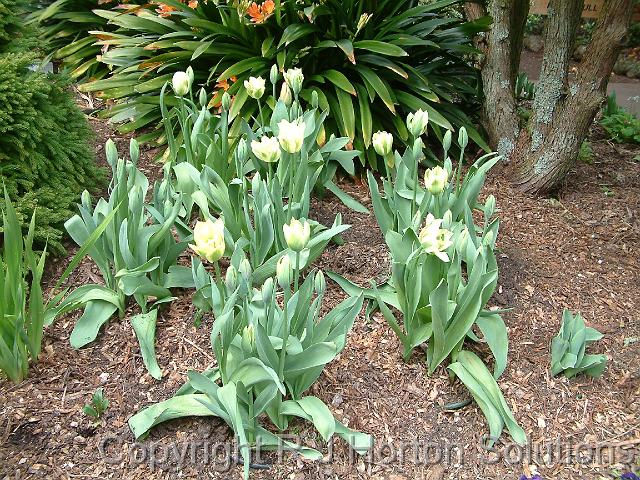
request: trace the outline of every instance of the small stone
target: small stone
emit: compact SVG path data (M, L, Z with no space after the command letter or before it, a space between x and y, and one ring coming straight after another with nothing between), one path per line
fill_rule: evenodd
M104 384L105 383L108 381L109 375L108 373L104 372L99 375L100 382Z
M79 435L78 435L74 437L73 441L75 444L79 444L82 445L86 444L86 440L83 436Z
M586 45L580 45L578 46L577 46L573 54L573 56L576 60L581 61L583 58L586 51Z
M331 402L333 406L340 406L343 402L344 401L342 396L339 394L335 394Z
M543 50L544 46L544 42L541 36L537 35L529 35L524 38L524 44L525 48L533 52L539 52Z

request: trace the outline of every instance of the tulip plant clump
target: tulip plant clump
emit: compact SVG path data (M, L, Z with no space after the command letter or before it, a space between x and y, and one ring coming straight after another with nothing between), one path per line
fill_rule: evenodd
M169 146L167 154L175 179L175 188L183 197L185 222L190 216L194 206L198 206L204 219L213 219L217 214L223 217L230 252L238 248L247 249L249 263L254 271L254 282L259 284L274 273L277 260L284 254L287 248L283 227L294 218L309 218L311 192L318 184L334 192L348 204L359 210L365 209L337 188L331 181L339 164L348 171L354 172L353 160L357 152L343 150L349 139L342 138L319 142L327 112L318 112L317 102L312 110L302 111L297 98L304 76L298 71L286 71L282 85L292 92L291 101L279 100L275 106L269 122L262 124L259 116L254 130L245 122L240 132L231 132L225 128L233 108L229 95L222 97L220 119L209 113L206 95L200 91L199 106L190 99L190 74L174 75L173 91L179 96L181 104L165 115L178 115L180 128L175 136L171 122L167 122L166 132ZM329 241L347 229L339 214L329 229L309 219L311 240L305 256L300 260L305 268L319 256ZM247 82L248 94L260 104L266 83L264 79L251 77ZM272 68L271 80L274 92L279 76L277 70ZM181 278L186 278L189 273L182 271ZM250 180L246 174L254 174Z
M233 260L224 282L219 278L209 280L216 297L215 318L211 335L212 348L217 361L217 367L203 373L190 372L188 382L173 398L148 407L130 419L129 424L136 437L144 435L154 426L164 421L188 415L220 417L233 429L237 437L246 479L249 474L251 447L257 444L266 449L293 450L310 459L318 459L323 456L316 450L289 442L263 427L260 420L265 416L281 431L286 430L291 420L296 417L312 422L325 441L336 435L344 439L359 453L365 453L371 446L371 437L349 429L334 418L329 409L318 397L303 395L320 375L325 365L334 359L345 347L346 337L362 307L363 296L350 297L324 316L320 316L326 284L322 271L310 276L299 286L301 253L309 246L310 227L307 222L294 219L283 230L291 254L283 255L278 262L275 279L270 276L259 289L251 288L250 268L244 258L238 267L242 275L237 276ZM192 248L208 260L217 261L222 250L213 247L222 236L212 223L207 229L212 238L196 236Z
M387 164L387 178L382 180L382 194L374 176L370 172L368 178L375 215L391 254L391 277L385 284L364 290L336 274L330 276L352 295L363 292L381 312L402 343L404 360L408 360L416 347L426 345L428 372L433 373L447 358L452 364L448 367L470 390L488 419L494 442L505 425L518 443L526 443L524 432L517 425L497 386L496 380L506 368L508 342L506 326L498 312L485 308L497 285L498 271L494 250L500 221L495 217L495 199L491 195L482 206L477 200L488 170L500 160L495 154L485 155L473 164L463 177L461 167L468 140L464 128L459 131L458 142L462 148L456 169L448 155L451 145L451 133L447 132L443 138L444 166L427 169L421 182L418 165L425 159L422 135L426 132L428 117L426 112L419 111L407 117L407 129L412 136L409 147L403 155L392 151L393 138L386 132L377 132L373 137L373 147ZM493 376L474 355L464 350L465 339L479 341L476 331L481 334L495 358ZM482 210L484 221L480 227L474 223L473 209ZM397 319L391 308L402 312L402 321Z
M586 354L585 350L588 345L601 339L603 335L594 328L587 327L583 318L580 314L573 315L569 310L565 309L562 316L562 324L558 335L553 339L551 347L551 374L555 376L562 373L569 379L580 373L593 377L598 377L602 375L606 366L607 358L605 354Z
M12 381L18 383L27 376L30 359L36 361L40 352L44 320L44 301L40 283L43 273L46 250L39 257L33 250L33 243L35 223L35 212L32 217L26 238L22 237L21 223L5 189L4 196L5 201L2 213L3 237L3 250L0 256L0 348L0 370Z
M178 241L171 234L182 205L180 196L172 193L167 178L155 185L151 204L144 203L149 189L149 181L136 167L139 155L138 145L135 141L131 142L130 161L119 159L115 144L109 140L106 147L106 156L113 173L110 198L106 200L101 198L93 208L88 192L83 193L80 213L66 222L67 231L78 245L85 246L93 234L106 219L112 219L106 229L89 249L88 254L96 264L104 280L105 285L84 285L75 290L47 313L46 324L51 324L60 314L82 307L84 312L75 325L70 338L73 348L80 348L95 340L101 327L116 311L122 319L125 312L127 298L133 297L141 309L141 313L131 318L131 322L139 341L144 362L151 375L159 379L161 374L154 351L155 329L158 311L156 307L174 299L170 291L165 285L170 267L175 264L179 255L187 247L186 238L190 233L187 227L177 228Z

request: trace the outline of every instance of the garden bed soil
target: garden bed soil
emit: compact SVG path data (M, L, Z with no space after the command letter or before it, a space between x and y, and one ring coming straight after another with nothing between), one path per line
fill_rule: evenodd
M291 455L265 457L274 464L267 470L254 470L252 479L514 479L537 468L545 479L566 478L597 479L629 468L640 447L640 361L637 352L640 345L640 163L634 160L640 149L608 143L596 132L593 136L594 164L578 163L558 198L536 199L514 191L498 171L489 178L484 192L495 194L501 217L498 258L500 267L499 286L490 305L512 310L503 315L509 330L510 346L508 368L498 382L506 399L534 446L549 442L563 449L605 444L616 446L613 461L581 464L538 455L527 458L526 452L514 447L505 433L492 452L480 446L488 429L483 414L474 403L452 412L443 407L470 397L460 382L451 383L444 367L428 377L423 355L417 353L406 363L402 361L400 343L378 313L368 321L363 312L356 321L345 351L327 367L309 393L319 396L344 424L375 436L376 442L372 458L353 457L342 441L335 441L332 457L324 463L303 461ZM19 386L0 381L0 474L10 478L118 479L241 478L237 465L228 470L204 457L203 447L231 442L230 430L217 419L185 419L158 426L147 439L136 443L126 421L145 406L171 397L184 381L189 370L201 371L215 363L209 344L210 319L196 329L188 292L177 292L179 298L159 315L156 349L165 378L157 382L146 373L133 331L128 321L111 320L95 342L78 352L69 347L69 335L79 312L60 319L45 331L42 357ZM321 268L337 272L363 285L386 278L389 269L388 252L373 216L351 212L332 196L313 200L313 217L329 225L338 211L352 227L344 235L345 244L331 246L316 263ZM605 334L594 350L610 357L604 376L596 380L582 376L571 380L549 377L549 345L559 326L563 307L582 312L588 323ZM100 385L111 404L101 422L94 425L81 411ZM68 280L71 285L100 281L95 267L86 259ZM366 187L345 179L340 185L370 207ZM103 157L103 142L114 133L103 123L95 120L98 156ZM324 450L307 423L294 423L290 432L308 436L306 441ZM330 281L326 301L334 306L346 295ZM142 167L147 174L160 170L152 160L154 152L143 152ZM65 260L50 262L49 283L54 281L65 266ZM481 345L472 348L489 361L488 349ZM121 152L127 152L127 138L116 141ZM187 455L177 460L184 447Z

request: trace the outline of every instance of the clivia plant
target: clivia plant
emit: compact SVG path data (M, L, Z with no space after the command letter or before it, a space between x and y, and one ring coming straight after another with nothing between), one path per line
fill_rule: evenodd
M465 56L474 51L472 36L488 27L487 18L471 23L447 15L445 10L460 0L445 0L425 5L414 0L384 1L373 4L336 0L319 3L288 0L256 2L185 2L166 0L159 5L147 4L125 12L113 9L94 10L118 34L106 35L96 32L96 44L105 49L99 60L111 69L109 77L81 85L83 90L96 92L102 98L116 100L104 115L128 122L120 127L127 132L160 121L159 92L176 71L185 71L188 65L193 67L195 84L216 92L212 104L218 106L225 91L234 98L231 119L240 123L258 111L244 84L252 77L266 77L274 63L280 72L299 67L309 79L299 93L305 104L310 104L313 92L317 93L322 110L330 110L326 133L350 138L360 152L363 165L382 168L370 146L372 135L377 130L392 131L396 139L407 139L407 131L399 117L418 109L429 111L437 138L447 130L464 125L479 144L486 146L464 111L472 111L477 95L477 72ZM263 114L273 107L280 93L286 98L286 91L268 92Z

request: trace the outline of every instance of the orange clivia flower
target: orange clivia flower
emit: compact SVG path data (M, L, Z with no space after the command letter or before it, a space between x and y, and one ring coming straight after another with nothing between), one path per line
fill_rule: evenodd
M188 3L189 8L190 8L194 9L198 7L198 0L190 0Z
M273 0L265 0L260 6L255 2L251 3L247 10L248 15L251 17L251 21L257 24L264 23L273 13L275 9L275 4Z
M272 15L275 9L275 4L273 0L267 0L263 2L262 7L262 12L267 16Z
M222 94L226 91L228 91L231 86L231 83L237 82L237 77L232 75L229 79L225 79L220 81L216 83L215 88L217 89L209 104L209 108L214 108L219 109L222 104L221 100L222 98Z
M160 17L166 17L170 16L172 12L177 10L175 7L160 3L159 2L159 6L156 10Z

